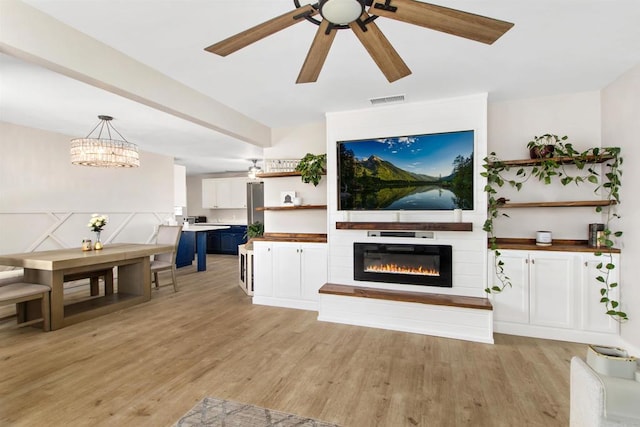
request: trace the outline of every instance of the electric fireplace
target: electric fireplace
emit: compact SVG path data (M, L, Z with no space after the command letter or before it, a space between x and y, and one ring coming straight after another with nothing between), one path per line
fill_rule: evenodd
M445 287L452 287L452 247L448 245L383 244L375 243L354 243L354 280Z

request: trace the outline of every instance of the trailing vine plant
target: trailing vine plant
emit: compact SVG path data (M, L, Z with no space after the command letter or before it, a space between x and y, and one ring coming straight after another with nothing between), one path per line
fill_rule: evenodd
M615 238L623 235L622 231L611 231L611 222L619 217L613 206L620 203L621 167L623 161L618 147L591 148L581 152L575 150L571 143L565 143L567 137L546 134L529 142L528 148L532 149L543 145L547 148L536 151L540 157L539 163L527 171L524 167L513 166L502 161L492 152L484 160L484 171L480 174L488 180L484 189L488 196L488 214L483 229L488 233L490 248L495 254L495 271L498 282L486 288L485 293L500 293L507 287L511 287L511 279L505 274L504 263L501 259L494 230L494 221L501 216L509 217L504 213L500 212L500 208L506 203L506 199L498 197L498 189L506 184L520 191L524 183L533 177L548 185L556 178L565 186L571 183L578 185L585 182L595 185L594 192L602 191L608 203L605 207L596 206L596 212L605 214L605 224L603 233L599 240L600 249L595 251L595 255L606 258L595 267L600 271L596 279L601 284L600 301L606 308L606 314L619 321L629 320L627 314L620 310L619 302L611 298L611 291L619 285L611 280L614 267L612 250ZM594 167L593 163L604 163L609 170L601 176ZM518 167L514 178L506 178L504 173ZM577 173L567 169L568 164L576 167Z

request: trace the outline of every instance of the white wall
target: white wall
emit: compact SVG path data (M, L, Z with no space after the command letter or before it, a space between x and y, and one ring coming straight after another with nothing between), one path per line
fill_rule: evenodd
M535 137L548 133L569 137L567 141L580 151L601 146L600 92L580 93L504 102L490 103L488 115L488 151L496 153L497 157L504 160L525 159L529 157L527 143ZM501 217L494 222L497 237L512 237L535 238L536 230L551 230L555 239L587 239L588 223L602 222L602 216L589 206L582 208L536 208L503 210L510 218ZM507 185L498 190L498 197L506 197L512 202L579 200L589 200L602 197L593 193L595 187L588 184L578 186L571 184L565 187L558 182L546 186L532 177L519 192ZM517 168L509 175L513 177Z
M362 110L327 114L328 192L329 268L329 282L340 284L356 284L373 287L474 296L483 296L487 278L487 248L486 233L481 229L486 218L486 195L483 190L485 180L476 174L474 211L463 211L463 222L473 222L473 232L436 232L435 239L427 241L414 239L368 238L366 231L337 230L334 225L338 221L365 221L440 222L449 222L453 220L452 211L389 211L367 212L356 211L348 213L337 210L337 158L336 141L444 132L473 129L475 133L475 170L479 172L481 160L486 156L487 136L487 94L427 102L386 106ZM366 242L377 241L452 245L454 262L453 288L442 288L356 281L353 280L353 241Z
M621 76L602 91L602 139L604 145L617 146L621 147L624 161L622 169L624 173L622 179L619 229L624 231L621 259L621 278L622 308L631 319L621 327L621 335L624 340L635 347L635 355L640 357L640 287L638 280L640 269L637 262L640 257L640 200L636 186L640 179L640 169L637 165L640 155L639 137L640 133L640 63Z
M274 129L272 133L272 147L264 149L264 159L301 159L306 153L321 154L326 153L326 133L324 121L295 127ZM296 210L292 211L265 211L265 232L312 233L326 233L326 218L327 212L323 210ZM323 178L317 187L302 182L300 177L294 177L274 178L264 179L265 195L265 206L279 206L281 191L295 191L298 196L302 198L302 204L322 205L326 204L327 196L327 178Z
M140 167L129 169L96 168L71 165L69 155L69 142L72 137L6 123L0 121L0 253L10 253L71 247L79 247L83 238L95 238L86 225L91 213L108 214L111 220L102 233L103 241L144 243L152 237L155 226L173 214L173 158L145 152L140 153Z

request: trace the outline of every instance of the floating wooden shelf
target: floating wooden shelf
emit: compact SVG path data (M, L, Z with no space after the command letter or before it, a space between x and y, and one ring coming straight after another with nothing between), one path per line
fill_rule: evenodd
M327 243L327 234L317 233L265 233L262 237L254 238L250 240L255 241L297 242L320 243Z
M423 304L438 305L485 310L493 310L491 302L486 298L444 294L424 293L407 291L391 290L326 283L319 290L319 294L325 294L354 297L375 299L416 303Z
M301 205L299 206L268 206L256 208L256 210L261 211L278 211L295 210L316 209L320 210L327 209L327 205Z
M506 203L498 205L499 209L514 208L544 207L593 207L613 205L616 204L615 200L593 200L591 201L569 201L547 202L542 202Z
M496 242L498 249L525 250L529 251L533 250L544 251L555 251L570 252L593 253L597 252L610 253L621 253L620 249L616 248L607 249L588 246L587 240L553 239L551 246L537 246L534 239L520 238L497 238ZM489 240L488 247L491 247Z
M532 159L510 160L500 161L500 163L506 166L534 166L539 165L545 161L554 161L558 163L565 164L573 164L577 158L569 157L552 157L554 158ZM602 163L613 158L613 157L609 155L597 156L589 155L579 159L587 163ZM489 162L489 165L493 165L493 162Z
M286 177L290 177L301 176L301 173L297 171L291 171L289 172L264 172L256 174L257 179L258 178L271 178ZM326 173L326 172L322 174L323 175L327 174Z
M267 172L257 173L256 176L258 178L269 178L284 177L301 176L301 172L292 171L290 172Z
M336 222L336 229L357 230L392 230L415 231L473 231L473 223L467 222Z

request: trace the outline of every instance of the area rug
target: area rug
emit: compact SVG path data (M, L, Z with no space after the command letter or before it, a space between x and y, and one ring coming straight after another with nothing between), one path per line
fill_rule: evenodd
M206 397L182 417L174 426L185 427L197 426L208 427L326 427L338 427L337 425L295 415L237 402Z

